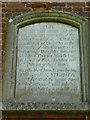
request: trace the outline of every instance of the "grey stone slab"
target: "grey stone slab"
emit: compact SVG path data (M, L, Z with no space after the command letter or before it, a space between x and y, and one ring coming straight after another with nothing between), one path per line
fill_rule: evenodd
M43 102L53 102L58 103L56 102L63 103L74 103L81 102L81 88L80 67L80 63L79 42L79 38L78 29L69 25L68 25L61 23L51 23L47 22L49 23L39 23L27 26L20 29L19 28L18 39L18 46L17 61L16 88L16 98L19 99L27 99L32 102L34 102L33 101L42 103Z

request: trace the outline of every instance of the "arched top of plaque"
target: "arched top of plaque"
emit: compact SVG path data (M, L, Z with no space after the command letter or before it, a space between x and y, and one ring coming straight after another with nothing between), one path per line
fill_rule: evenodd
M24 27L24 26L36 23L43 22L56 22L68 24L72 25L76 27L78 27L82 24L84 24L88 23L88 20L83 17L69 12L57 11L41 11L43 12L39 11L41 12L29 12L25 14L21 15L18 16L13 19L10 19L10 23L11 22L19 28Z
M3 80L3 105L5 110L20 110L24 109L31 110L84 110L88 109L88 60L87 62L88 54L88 47L87 49L88 43L88 20L83 17L67 12L59 11L43 11L41 12L31 12L21 15L9 20L7 30L6 43L5 56ZM59 50L58 55L61 50L61 46L63 48L62 44L65 45L67 41L67 46L64 46L63 53L67 54L66 52L66 48L64 47L70 48L67 50L72 52L70 47L74 48L73 47L73 43L75 48L76 49L71 49L74 51L72 55L68 51L68 56L74 56L74 52L76 56L78 56L75 62L76 65L77 63L79 64L76 69L77 70L73 69L75 65L72 67L72 59L65 59L67 64L67 60L71 60L71 61L69 61L69 66L71 66L71 68L65 68L63 74L65 73L65 70L70 72L70 70L72 70L72 76L80 76L76 78L79 79L77 82L79 81L78 90L75 97L76 97L76 102L74 98L71 102L70 102L68 97L69 93L65 92L66 96L62 97L61 95L61 102L59 102L59 98L60 96L55 96L54 92L54 96L57 98L52 98L51 103L50 101L51 97L46 99L46 103L45 103L44 99L41 98L36 101L32 102L34 98L30 99L28 101L27 93L23 92L20 99L18 99L18 91L22 86L18 85L21 79L21 77L19 80L19 78L21 74L16 78L16 73L17 75L20 68L22 71L22 68L17 67L17 63L19 65L18 59L21 57L20 59L24 59L23 56L27 54L26 53L27 51L23 54L22 50L28 49L32 51L33 51L34 53L33 48L29 49L29 47L27 48L26 46L26 49L23 42L25 38L24 34L22 38L22 36L23 35L26 29L26 34L28 30L34 29L35 31L35 27L37 26L38 30L40 25L42 29L48 25L48 30L46 30L46 32L51 30L51 25L52 27L55 22L54 28L59 32L58 34L61 34L59 28L60 28L60 30L63 25L63 30L65 30L67 26L67 34L69 34L69 31L72 31L72 36L68 35L70 38L70 40L66 38L63 37L64 33L61 35L61 39L60 36L57 38L53 38L56 39L51 41L51 40L50 35L55 34L57 36L53 31L50 32L53 32L49 34L49 38L45 38L48 39L49 45L46 43L45 45L47 46L49 53L51 50L53 58L49 60L53 59L52 64L54 60L54 64L57 59L59 60L58 64L62 65L63 60L62 59L60 64L60 56L56 59L54 59L54 54L53 50L57 51L57 46ZM33 34L34 37L34 33L35 32L27 34L28 38L26 45L31 44L33 47L32 38L28 34ZM34 43L36 42L37 42L37 47L41 49L43 52L45 49L45 47L40 48L40 47L37 37L36 36ZM56 74L62 74L61 73L63 67L62 66L59 70L57 66L57 71L59 71L60 72ZM56 44L52 50L50 47L54 44ZM73 92L69 95L71 95L70 99L72 99L72 95L75 89L73 89ZM60 46L58 46L59 40L64 41L60 43ZM66 83L63 83L63 78L61 86L67 84L65 80ZM57 94L61 94L58 90L59 87L58 85L57 92ZM27 95L26 96L27 99L23 99L23 95ZM60 26L59 25L58 30L56 29L59 24L55 24L60 22ZM65 97L67 97L65 103L63 102L64 98ZM29 58L28 59L28 64L29 62L30 61L34 61ZM52 73L49 69L49 73L50 72L49 77L51 77L50 74L53 74ZM74 34L74 42L72 43L73 36ZM52 88L53 91L56 92L56 89ZM39 66L39 71L40 69L41 71L41 66ZM16 83L16 79L18 79L18 83ZM72 84L73 84L74 80L73 78L72 80ZM29 51L28 55L29 54L33 55ZM68 79L70 79L70 74L69 72L69 76ZM69 89L67 86L66 91ZM28 74L32 75L31 74L30 71ZM29 90L28 94L31 94ZM17 92L16 89L16 84L17 86ZM49 24L45 25L47 24L45 23L51 23ZM80 99L77 99L77 95L78 97ZM78 73L76 75L75 71L76 72ZM60 77L60 76L56 78L61 78ZM44 101L44 102L41 102L41 100ZM35 24L37 25L35 26L33 26ZM49 102L47 102L48 100L49 98ZM30 28L29 26L31 26L31 29ZM38 58L37 56L36 61ZM38 73L38 75L40 71L41 72L40 70ZM58 79L57 80L56 82L58 82ZM54 68L54 67L55 66L51 67ZM48 69L48 67L45 68ZM47 95L47 93L44 94ZM24 30L22 29L25 28ZM76 34L76 39L75 37ZM65 76L66 78L66 73ZM33 80L33 75L32 78ZM79 87L80 84L80 89ZM57 102L54 101L56 100ZM54 80L54 76L53 79Z

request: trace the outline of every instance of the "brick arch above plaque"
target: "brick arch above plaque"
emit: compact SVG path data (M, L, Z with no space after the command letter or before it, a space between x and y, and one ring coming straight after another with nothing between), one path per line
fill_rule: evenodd
M74 15L70 13L62 12L51 12L48 11L44 12L40 12L28 13L15 18L9 20L8 29L7 31L6 56L4 71L3 97L3 101L4 109L23 109L27 108L29 110L34 110L32 109L39 110L63 110L65 109L70 110L74 109L75 110L83 110L87 109L87 93L88 76L87 53L87 42L88 38L87 33L88 32L87 27L88 23L87 20L82 17Z

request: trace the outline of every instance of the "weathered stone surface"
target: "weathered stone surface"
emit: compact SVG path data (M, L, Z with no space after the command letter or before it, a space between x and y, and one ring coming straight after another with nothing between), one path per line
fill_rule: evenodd
M78 29L69 25L68 25L61 23L51 23L47 22L49 23L38 23L27 26L20 29L19 28L18 43L17 63L16 86L16 98L19 99L26 99L32 102L37 102L44 103L42 102L68 103L81 102L81 89L80 66L79 45L79 40Z

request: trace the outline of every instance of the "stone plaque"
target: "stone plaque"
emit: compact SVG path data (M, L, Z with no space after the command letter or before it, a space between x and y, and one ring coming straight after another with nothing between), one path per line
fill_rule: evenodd
M80 67L80 62L79 41L79 33L78 28L74 27L73 26L61 23L47 22L41 22L43 23L38 23L30 25L24 27L19 29L18 38L18 49L17 56L16 77L16 83L15 96L17 99L28 100L29 102L52 103L52 102L59 103L74 103L81 102L81 88Z

